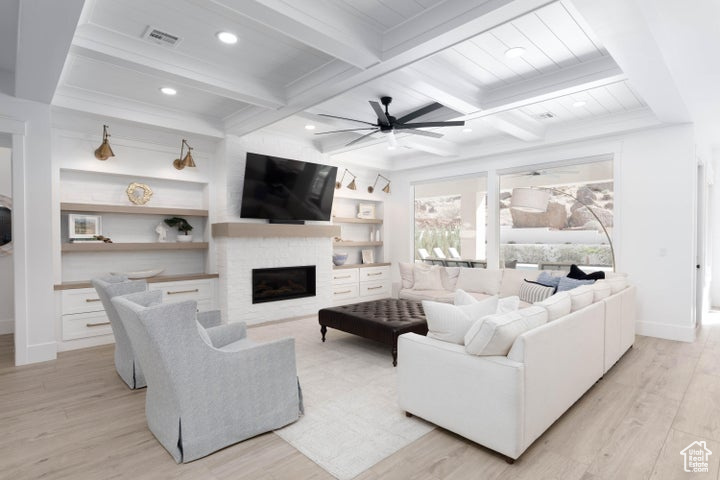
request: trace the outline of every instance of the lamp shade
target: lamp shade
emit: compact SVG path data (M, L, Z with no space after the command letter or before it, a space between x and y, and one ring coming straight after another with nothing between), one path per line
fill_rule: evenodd
M514 188L512 192L511 208L529 212L546 212L551 192L542 189L528 188Z

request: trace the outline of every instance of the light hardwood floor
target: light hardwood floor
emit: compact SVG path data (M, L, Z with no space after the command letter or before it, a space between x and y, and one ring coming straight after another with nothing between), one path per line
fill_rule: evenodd
M569 479L718 479L720 459L720 326L703 328L697 341L691 344L641 337L617 365L526 451L514 465L509 465L497 455L441 428L434 430L358 476L361 480L390 479ZM145 390L129 391L114 371L112 345L62 353L56 361L15 368L12 361L12 335L0 336L0 478L15 479L240 479L329 479L333 478L275 434L264 434L187 465L176 465L147 429L144 414ZM249 329L251 338L265 339L281 331L297 338L299 356L314 348L322 348L316 322L299 321L285 323L286 329L263 327ZM705 440L712 451L710 474L684 473L680 451L695 440Z

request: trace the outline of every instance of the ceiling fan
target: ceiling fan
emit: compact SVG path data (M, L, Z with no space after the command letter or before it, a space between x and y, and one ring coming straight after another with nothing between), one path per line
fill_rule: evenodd
M390 142L394 147L394 131L401 131L412 134L436 138L442 138L442 134L434 132L419 130L419 128L436 127L463 126L465 121L425 122L406 123L443 107L440 103L435 102L398 118L389 114L388 107L393 97L385 96L379 99L385 108L384 112L378 101L368 101L377 116L377 122L373 123L339 116L324 114L319 115L332 118L360 123L368 126L315 133L318 135L322 135L335 133L369 131L369 132L349 142L344 146L350 146L367 139L372 135L378 132L390 134Z

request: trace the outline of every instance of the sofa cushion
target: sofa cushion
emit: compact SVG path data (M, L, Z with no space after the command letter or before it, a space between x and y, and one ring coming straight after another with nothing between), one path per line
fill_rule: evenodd
M571 303L571 312L574 312L589 305L593 303L594 299L594 290L592 285L583 285L566 292L570 295Z
M468 353L476 355L507 355L516 338L523 333L539 326L547 322L548 316L547 312L543 307L533 306L526 309L502 314L489 315L472 325L465 336L465 348Z
M445 303L453 303L454 297L454 293L443 290L422 290L418 291L410 289L404 289L399 292L398 297L402 299L418 301L427 300Z
M500 289L500 296L503 297L518 295L521 283L525 280L535 281L540 272L536 270L528 270L504 269L502 276L502 281Z
M471 294L460 289L455 291L454 305L467 305L476 303L483 298L477 298L480 296L487 298L484 294ZM496 313L504 313L518 310L520 305L520 300L518 296L510 296L512 297L501 298L499 299Z
M501 281L503 276L503 270L491 270L480 268L461 268L456 286L457 289L462 289L468 292L472 292L483 293L491 295L497 295L500 290Z
M561 277L556 292L571 290L578 287L582 285L588 285L593 284L596 280L581 280L573 279L566 277Z
M441 281L444 289L450 291L455 291L458 278L461 268L459 267L440 267Z
M605 271L598 271L587 273L582 270L576 265L572 264L569 272L567 275L568 278L583 280L597 280L605 278Z
M428 337L443 341L462 345L466 334L474 322L481 318L496 312L499 298L494 296L472 304L459 306L431 301L422 301L428 327Z
M548 313L548 322L555 320L570 313L572 305L571 298L569 292L559 292L536 304L546 309Z
M441 267L436 266L428 269L422 268L415 268L413 273L414 277L414 283L412 289L415 290L444 290L441 278L440 269Z
M617 275L619 276L614 276L606 280L610 286L612 294L615 294L627 287L627 277L622 275Z
M520 285L519 298L520 300L528 303L533 303L541 301L553 295L555 289L551 286L546 286L542 284L526 280Z
M597 302L611 295L612 293L611 285L605 280L597 280L592 286L594 293L594 297L593 302Z
M414 276L413 272L414 264L411 263L399 262L399 268L401 280L401 288L405 289L409 289L413 287L414 281Z

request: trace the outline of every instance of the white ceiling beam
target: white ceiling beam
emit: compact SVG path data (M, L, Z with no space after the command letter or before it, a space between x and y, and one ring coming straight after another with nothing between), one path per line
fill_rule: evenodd
M687 122L692 120L674 79L666 63L664 53L654 38L642 11L638 6L636 1L624 0L574 0L569 8L576 8L580 17L584 19L600 39L605 47L625 73L633 87L663 122ZM654 4L650 8L662 8Z
M445 157L454 157L460 155L460 148L456 143L440 139L420 137L412 135L407 135L399 143L404 146L438 156Z
M509 111L507 112L501 112L484 118L487 124L500 131L524 141L536 141L540 140L544 137L546 129L545 125L538 121L519 111Z
M276 110L263 112L243 122L234 122L229 133L241 136L269 125L298 112L305 110L363 84L404 67L512 20L551 2L547 0L525 0L521 2L510 0L489 0L478 6L477 0L456 0L452 2L443 2L442 6L448 8L434 8L385 34L383 41L383 61L369 68L355 72L346 72L340 75L332 82L318 83L295 96L288 96L287 106ZM313 73L305 80L311 85ZM427 33L423 28L432 30Z
M84 0L23 0L20 4L18 26L17 53L15 71L15 96L26 99L49 104L55 91L83 8Z
M474 117L488 115L499 112L522 107L547 100L564 96L624 80L626 76L610 56L604 56L593 60L567 67L560 70L487 91L482 99L483 111Z
M461 81L456 77L449 77L446 70L433 69L433 64L424 61L394 72L392 77L406 88L410 89L464 115L470 114L481 110L481 90L477 87Z
M238 101L273 109L281 107L285 104L284 89L280 86L274 86L259 78L226 70L220 70L207 63L201 70L196 62L166 47L153 44L144 40L131 38L92 24L87 24L78 28L73 42L72 53L129 68L165 79L172 80L191 87Z
M359 17L353 16L330 2L318 2L314 0L296 0L289 2L278 0L213 0L213 2L313 48L361 69L366 69L380 62L380 53L381 35L362 23Z

